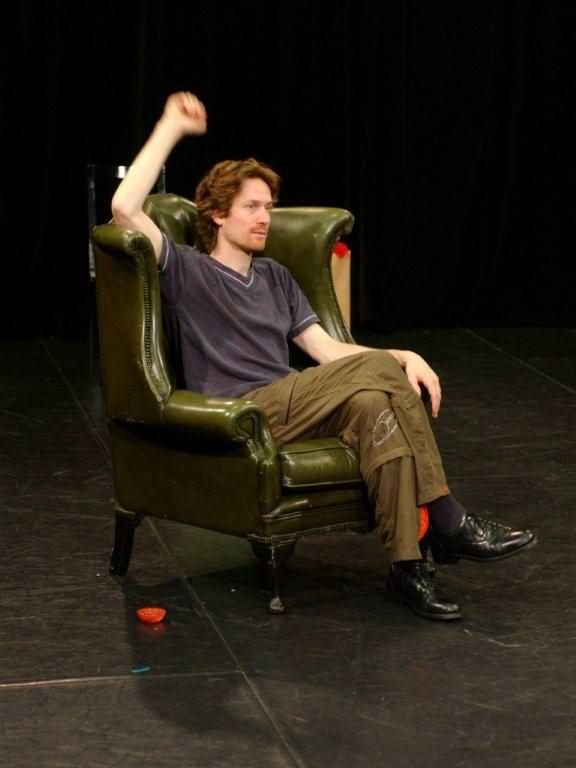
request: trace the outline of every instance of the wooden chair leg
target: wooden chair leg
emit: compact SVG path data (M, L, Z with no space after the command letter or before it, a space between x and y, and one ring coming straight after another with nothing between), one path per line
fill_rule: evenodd
M141 516L124 510L116 512L115 533L114 547L111 556L109 567L109 572L113 575L117 575L121 576L125 575L129 565L132 553L135 530L141 521Z
M276 615L284 614L286 611L286 606L282 597L282 580L283 564L292 553L294 549L294 542L277 546L264 544L259 542L252 542L252 547L256 556L264 568L266 577L272 596L268 604L267 609L269 613Z

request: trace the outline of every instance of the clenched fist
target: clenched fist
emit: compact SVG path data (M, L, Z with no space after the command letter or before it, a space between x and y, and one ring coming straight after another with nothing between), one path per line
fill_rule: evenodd
M162 118L162 120L170 123L179 128L182 135L200 135L205 133L207 129L207 117L205 108L202 102L193 94L189 92L178 92L169 96L166 102Z

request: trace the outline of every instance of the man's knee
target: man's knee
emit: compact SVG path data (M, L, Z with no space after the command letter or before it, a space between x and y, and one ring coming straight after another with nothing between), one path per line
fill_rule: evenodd
M365 436L372 448L388 447L392 445L397 446L405 443L405 439L389 397L385 392L378 390L362 390L351 396L347 403L351 420L355 423L356 429L360 429Z
M407 381L405 374L403 369L394 356L386 350L371 350L365 354L362 364L362 368L367 378L385 381L396 381L402 384Z

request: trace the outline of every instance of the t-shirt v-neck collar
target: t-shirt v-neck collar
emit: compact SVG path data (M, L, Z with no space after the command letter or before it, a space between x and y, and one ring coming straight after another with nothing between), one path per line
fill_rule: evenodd
M236 281L247 288L252 285L254 278L254 264L252 259L249 270L247 275L244 275L210 256L208 257L212 263L213 268L228 278Z

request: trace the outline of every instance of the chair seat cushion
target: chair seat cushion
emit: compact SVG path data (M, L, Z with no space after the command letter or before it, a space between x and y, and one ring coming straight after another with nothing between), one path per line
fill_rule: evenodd
M286 443L278 449L282 473L282 485L285 490L303 491L309 489L320 489L326 487L358 485L362 483L357 456L354 450L338 438L326 438L300 442Z

